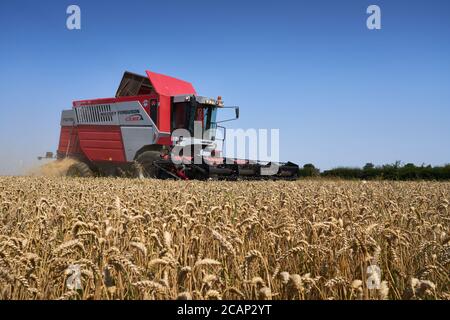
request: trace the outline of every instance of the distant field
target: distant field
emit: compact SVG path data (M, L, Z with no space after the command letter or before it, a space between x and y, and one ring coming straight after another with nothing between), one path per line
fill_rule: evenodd
M316 299L450 299L450 256L449 215L450 183L410 182L367 182L317 181L275 182L192 182L126 179L76 179L52 177L0 177L0 299Z

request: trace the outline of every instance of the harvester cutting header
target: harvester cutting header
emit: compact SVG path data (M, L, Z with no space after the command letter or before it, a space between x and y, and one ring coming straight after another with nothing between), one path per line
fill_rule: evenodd
M192 85L185 81L146 70L146 76L125 72L114 98L74 101L72 109L62 111L60 139L57 154L57 159L71 158L77 160L66 173L71 176L89 176L98 175L117 176L128 172L140 177L190 179L206 179L210 178L234 180L239 179L292 179L298 176L298 166L292 163L265 163L257 161L224 158L220 156L220 150L216 150L217 111L223 108L235 108L236 120L239 116L239 107L225 107L221 98L213 99L197 95ZM202 153L201 162L193 161L194 156L179 154L175 157L172 151L180 147ZM195 125L201 125L201 129L208 133L208 137L194 138L194 129ZM189 137L178 136L174 138L173 133L180 128L189 133ZM275 165L277 170L270 175L264 174L264 170Z

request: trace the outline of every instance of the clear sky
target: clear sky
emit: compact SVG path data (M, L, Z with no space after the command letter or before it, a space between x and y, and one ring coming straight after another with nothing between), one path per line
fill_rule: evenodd
M228 125L237 128L280 128L281 160L290 160L301 165L311 162L322 169L338 166L361 166L368 162L379 164L401 161L436 165L450 163L450 1L401 0L389 1L376 0L254 1L209 0L173 1L84 1L0 1L0 174L15 174L34 163L36 156L58 148L60 110L71 107L71 100L113 96L124 70L141 73L148 69L191 81L199 94L213 97L221 95L227 104L241 106L241 119ZM382 30L368 30L366 26L366 8L372 4L380 5L382 15ZM75 3L81 7L81 30L70 31L66 27L66 7Z

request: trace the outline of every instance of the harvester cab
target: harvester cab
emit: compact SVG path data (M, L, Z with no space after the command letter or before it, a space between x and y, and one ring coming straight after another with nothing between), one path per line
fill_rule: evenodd
M298 166L292 163L276 163L277 171L269 176L264 174L264 169L274 164L255 161L224 158L220 156L217 147L217 131L220 123L239 118L239 107L225 107L221 97L213 99L198 95L191 83L182 80L146 70L146 76L127 72L123 76L114 98L95 99L74 101L71 109L62 111L61 120L61 130L57 155L57 159L72 158L77 160L68 171L69 175L85 176L98 175L115 175L131 172L134 176L160 178L193 179L253 179L272 178L287 179L296 178L298 174ZM235 118L220 121L216 120L218 111L227 108L235 109Z
M171 119L171 124L172 140L177 146L198 145L202 145L203 149L207 148L217 152L216 148L217 130L223 128L223 140L225 136L226 129L218 124L223 122L235 120L239 118L239 107L225 107L220 96L216 99L193 95L180 95L173 98L173 105ZM234 108L236 117L232 119L217 121L217 116L219 109Z

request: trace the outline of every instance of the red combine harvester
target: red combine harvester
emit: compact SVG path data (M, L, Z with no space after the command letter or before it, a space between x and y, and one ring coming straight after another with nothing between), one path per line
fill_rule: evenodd
M239 116L239 107L224 107L221 98L214 99L198 96L190 83L171 77L146 70L146 76L125 72L116 94L115 98L74 101L72 109L62 111L61 122L61 130L57 155L58 160L68 158L78 160L67 170L67 175L84 177L96 175L111 176L125 175L130 172L133 176L142 177L188 179L207 179L211 178L232 180L243 179L293 179L298 177L298 165L291 163L265 163L257 161L222 158L216 148L215 134L218 127L216 119L217 110L224 108L235 108L236 120ZM175 159L172 152L176 147L193 151L192 156L181 155ZM201 130L209 132L209 137L195 138L194 133L194 126L201 124ZM183 129L190 134L188 138L181 136L172 139L172 133L178 129ZM277 170L270 175L264 174L265 170L275 165ZM201 153L201 160L193 162L195 152Z

